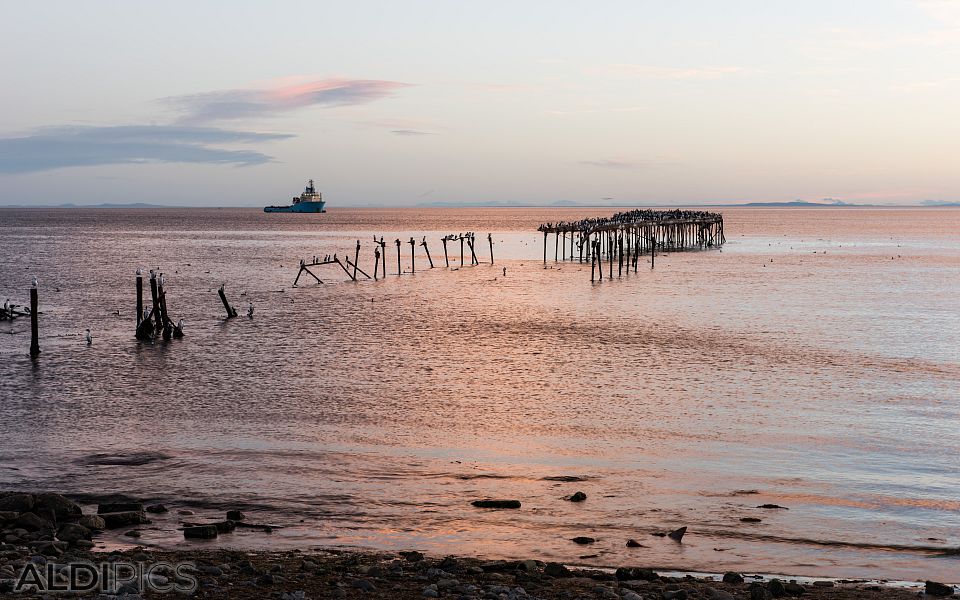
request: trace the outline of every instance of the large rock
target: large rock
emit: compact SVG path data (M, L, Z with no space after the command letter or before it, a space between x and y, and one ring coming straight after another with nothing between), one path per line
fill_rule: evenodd
M128 512L144 512L144 505L139 502L117 502L113 503L99 503L97 512L98 514Z
M55 528L52 522L37 515L31 512L25 512L14 522L14 526L28 531L51 530Z
M925 581L925 590L926 594L934 596L945 597L951 596L955 593L953 587L945 584L933 581Z
M572 575L571 571L563 564L555 562L550 562L545 565L544 574L553 577L571 577Z
M82 511L80 506L71 500L59 494L51 493L45 493L36 495L34 511L43 514L52 513L58 521L72 518L81 515Z
M122 511L118 512L112 512L102 513L97 515L103 519L107 529L117 528L149 523L144 513L140 511Z
M91 530L81 525L77 524L68 523L61 526L61 527L57 534L57 538L62 541L72 544L79 540L89 540L92 536Z
M201 526L185 527L183 531L186 539L211 539L216 538L218 534L218 528L214 525L199 525Z
M77 523L82 526L92 530L102 530L106 529L106 524L104 519L98 515L83 515L78 519Z
M0 511L9 511L22 513L32 511L35 504L35 496L31 494L11 492L0 493Z
M616 570L615 575L617 580L625 581L626 580L635 580L654 581L660 578L657 573L650 569L634 567L621 567Z

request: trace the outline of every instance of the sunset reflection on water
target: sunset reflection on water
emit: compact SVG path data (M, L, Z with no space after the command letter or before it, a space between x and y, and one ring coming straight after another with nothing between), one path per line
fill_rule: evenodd
M221 537L217 545L297 547L347 545L610 565L635 564L706 571L733 569L815 575L956 578L956 557L938 557L939 550L960 547L960 484L954 475L960 450L960 320L953 304L960 290L960 209L723 209L729 243L720 251L666 254L619 279L591 285L589 264L543 262L538 222L607 214L614 209L332 209L324 216L267 215L247 209L80 210L0 210L0 293L20 300L33 273L41 279L43 355L31 366L24 321L0 324L4 376L0 380L0 488L46 488L81 494L123 493L212 513L239 505L264 520L287 525L269 538L247 533ZM349 252L362 240L361 268L372 272L374 234L393 240L427 235L436 270L418 245L417 274L397 277L394 246L388 242L387 279L349 284L339 269L323 272L331 284L291 286L300 257ZM137 266L163 268L171 313L187 322L185 339L152 345L133 340L133 274ZM451 269L443 268L442 234L476 230L479 260L487 261L486 232L493 232L497 264L459 268L459 244L450 247ZM256 305L255 318L224 321L216 290L223 281L235 306ZM518 498L524 506L518 511L474 509L469 501L483 497ZM141 542L186 544L163 519ZM690 527L682 545L655 535L683 525ZM598 538L589 548L568 541L579 534ZM579 489L589 496L582 504L562 500ZM86 326L96 335L90 348L81 339ZM647 548L627 549L626 538L636 538ZM547 480L555 476L580 476L576 483ZM757 509L768 502L789 510Z

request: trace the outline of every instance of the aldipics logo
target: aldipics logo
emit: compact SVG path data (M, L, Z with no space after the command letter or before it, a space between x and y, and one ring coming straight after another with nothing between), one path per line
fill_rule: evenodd
M49 562L45 564L28 563L21 570L11 589L2 591L39 593L58 592L101 592L111 594L142 594L146 592L191 594L197 589L198 581L195 575L195 564L188 562L178 563L156 562L152 563L115 561L94 564L82 562L60 564Z

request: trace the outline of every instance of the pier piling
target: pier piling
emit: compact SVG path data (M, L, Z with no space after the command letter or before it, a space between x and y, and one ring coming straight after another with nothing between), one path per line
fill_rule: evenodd
M153 325L154 331L159 331L162 325L159 309L159 303L157 283L156 276L157 278L157 274L152 268L149 272L152 302L152 307L151 314L153 318Z
M398 276L402 274L401 259L401 242L398 237L395 241L397 248L397 252Z
M30 292L31 337L30 356L34 358L38 357L40 353L39 340L39 327L38 320L39 314L38 291L38 282L36 278L33 278L32 285Z
M219 289L218 293L220 298L227 313L227 318L233 318L237 317L237 312L232 308L227 299L225 294L224 287L225 284L222 284Z
M421 243L421 246L423 246L427 255L430 266L431 269L435 268L434 267L427 243L426 238L426 236L424 236Z
M143 317L143 286L142 269L138 267L136 271L136 324L138 328Z
M415 248L416 244L414 239L411 235L409 242L411 246L411 273L415 273Z
M360 246L361 248L360 240L357 240L356 245L355 258L353 264L354 268L352 277L354 281L356 281L357 265L359 260Z

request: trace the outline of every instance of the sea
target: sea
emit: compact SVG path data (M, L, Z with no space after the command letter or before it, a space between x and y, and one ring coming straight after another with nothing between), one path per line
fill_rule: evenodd
M605 566L633 565L699 572L775 573L816 577L960 581L960 208L722 208L727 242L722 248L664 253L591 284L591 264L557 259L552 236L545 247L538 224L610 215L620 208L545 208L333 208L319 215L265 214L256 208L0 209L0 299L28 305L31 279L38 278L40 356L30 359L30 317L0 322L0 490L49 490L68 494L91 506L106 498L133 498L170 506L133 540L114 531L101 544L256 549L356 548ZM136 340L136 269L143 269L149 306L148 270L162 271L169 314L183 321L183 339ZM274 531L242 530L209 542L185 541L179 522L218 518L235 507ZM359 256L357 282L338 264L317 266L295 283L301 260ZM475 509L472 500L520 499L517 510ZM475 231L477 266L458 238L443 245L442 236ZM229 320L217 292L220 285L240 316ZM387 247L375 280L375 251L382 235ZM682 543L662 535L686 526ZM578 490L587 494L583 503L565 500ZM579 535L597 540L585 546L570 541Z

